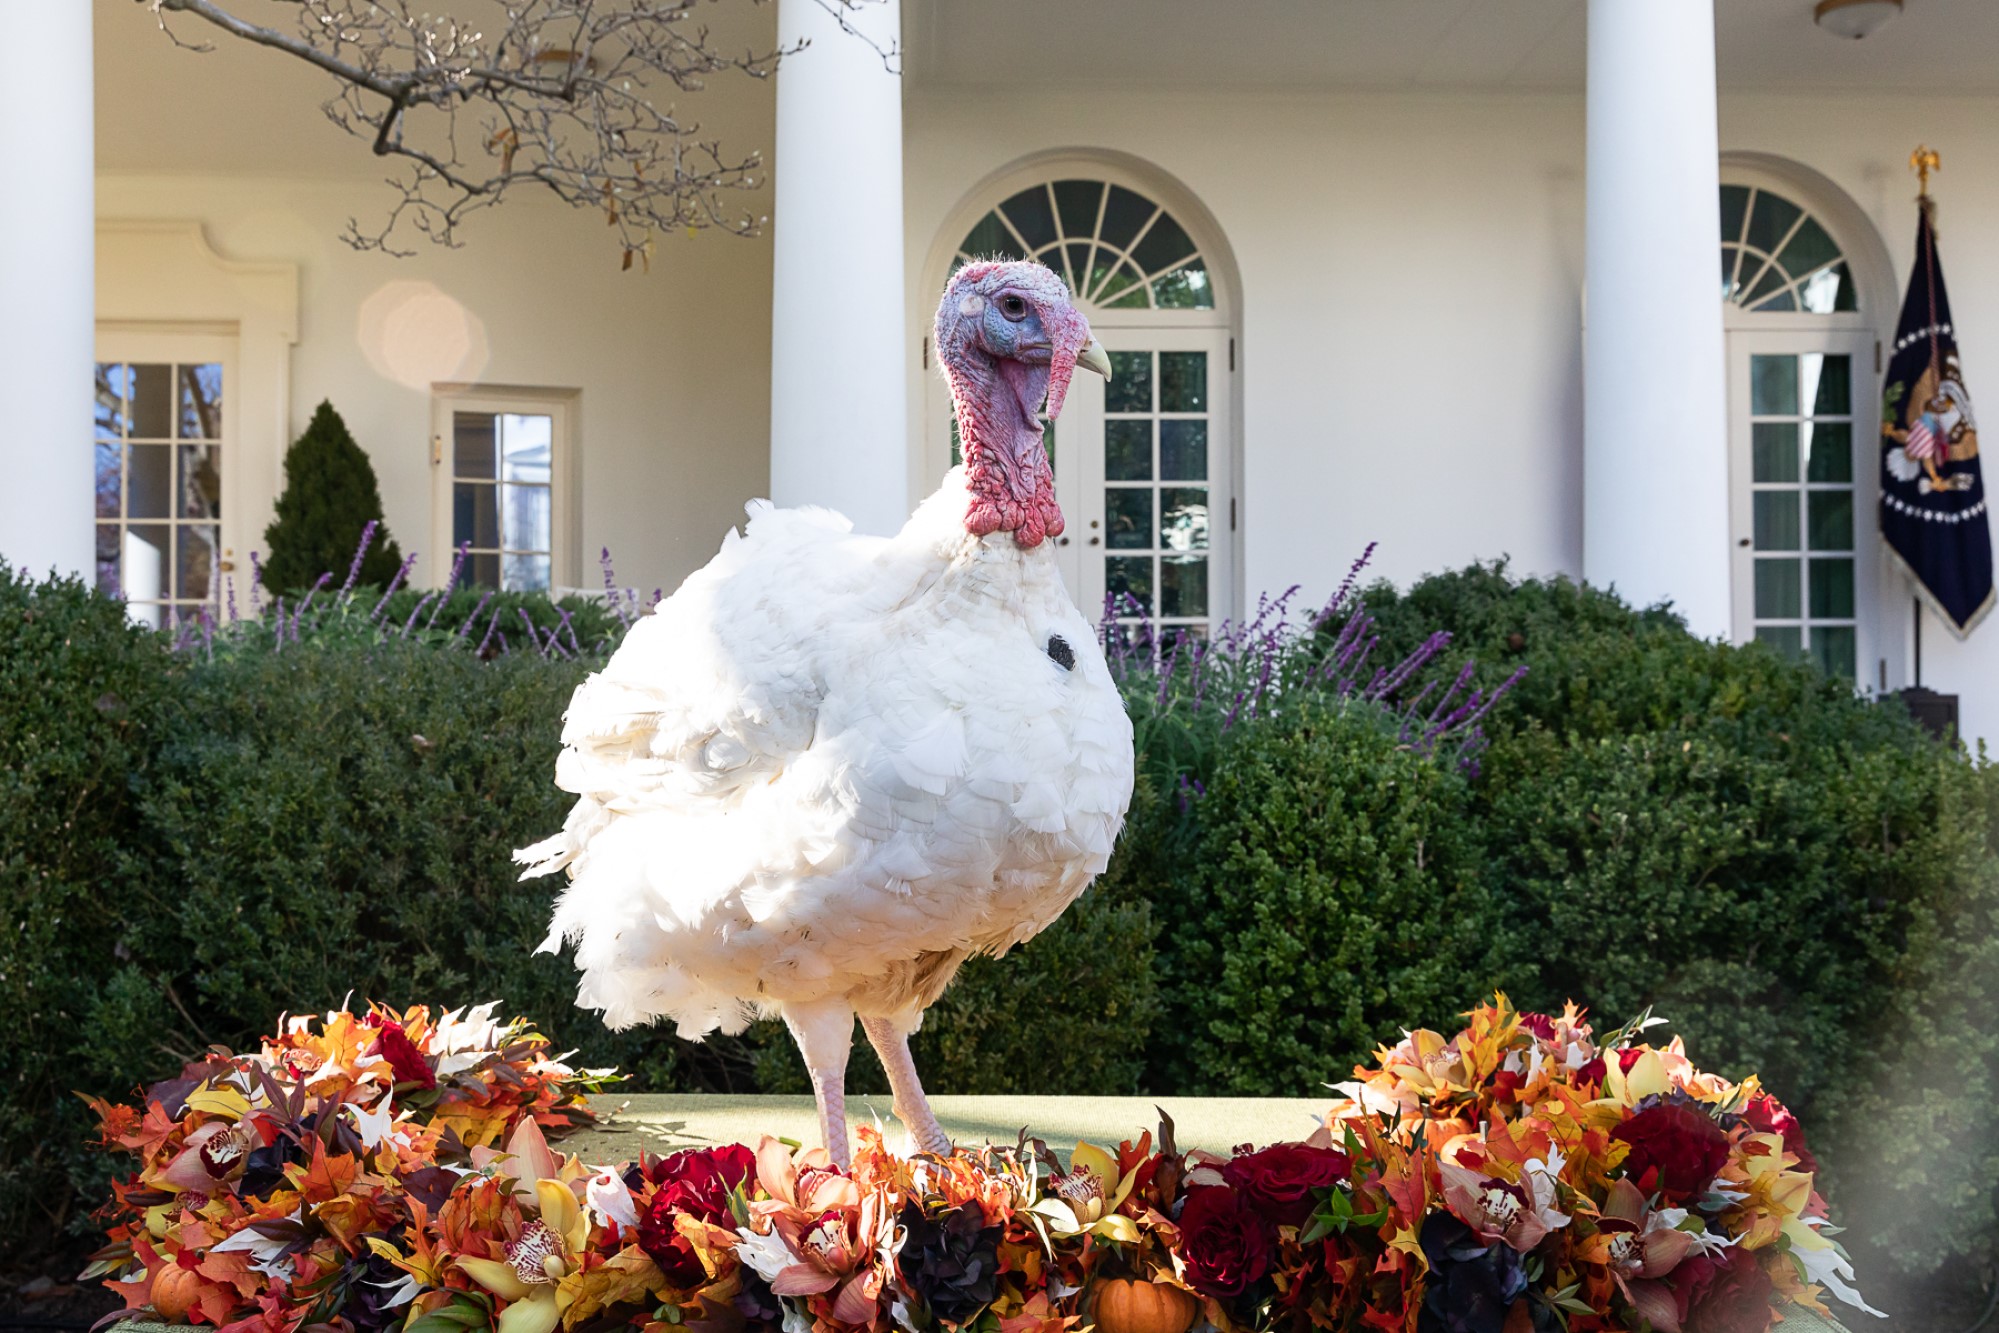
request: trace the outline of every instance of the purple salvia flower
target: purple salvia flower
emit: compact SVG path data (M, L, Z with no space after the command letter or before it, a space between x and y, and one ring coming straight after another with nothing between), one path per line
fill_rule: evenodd
M232 626L239 620L233 578L233 574L225 576L225 596L228 621Z
M545 660L549 656L547 647L543 644L539 632L525 607L518 607L517 611L520 618L526 627L529 635L529 641L537 647L541 655Z
M299 642L300 636L299 626L300 619L316 594L330 583L332 575L328 572L321 575L295 609L291 618L290 629L291 637L294 642Z
M263 582L263 569L259 552L253 549L250 553L250 560L252 568L252 577L250 585L250 600L251 612L254 617L261 613L261 599L260 594Z
M396 573L392 578L384 593L369 616L370 623L376 622L384 612L390 600L408 576L417 560L418 556L413 553L404 560Z
M1311 628L1315 630L1338 611L1352 593L1362 572L1370 564L1378 543L1371 541L1353 563L1348 572L1312 623Z
M416 603L401 629L399 637L406 638L412 630L419 615L423 612L424 608L434 600L441 600L442 595L436 592L426 594ZM433 622L437 613L433 609L432 618Z
M353 556L345 582L340 589L339 600L343 602L347 599L360 574L363 561L377 531L379 521L371 519L364 526L360 541Z
M280 594L276 599L274 605L274 653L281 652L286 630L286 618L284 612L284 599Z
M497 631L496 636L498 640L498 656L504 656L510 654L510 644L504 631Z
M1175 635L1163 669L1159 674L1155 706L1162 708L1166 706L1170 687L1174 678L1179 652L1188 635L1183 632Z
M575 630L571 614L568 610L558 607L557 609L561 619L561 628L566 629L570 636L570 642L576 653L582 653L582 649Z
M601 549L600 563L603 573L607 600L620 621L628 627L631 622L625 611L616 582L610 551L607 546Z
M490 642L496 633L500 612L497 608L493 613L486 632L478 646L477 653L483 657ZM503 632L500 636L502 643L502 652L506 651ZM482 598L481 607L485 604Z
M461 543L455 554L453 563L446 583L441 591L426 623L426 630L433 628L437 617L444 608L456 588L464 566L469 558L470 544L469 540Z
M494 595L492 591L486 591L461 625L456 636L461 639L465 639L477 617L491 600Z

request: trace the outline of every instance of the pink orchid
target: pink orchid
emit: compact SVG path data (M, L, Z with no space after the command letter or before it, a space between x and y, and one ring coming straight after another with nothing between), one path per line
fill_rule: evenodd
M1681 1333L1678 1308L1669 1285L1661 1280L1673 1271L1696 1243L1696 1236L1676 1228L1676 1221L1686 1215L1679 1210L1656 1212L1648 1208L1645 1195L1631 1181L1621 1179L1611 1184L1598 1220L1598 1234L1591 1238L1589 1257L1606 1265L1632 1307L1660 1333Z

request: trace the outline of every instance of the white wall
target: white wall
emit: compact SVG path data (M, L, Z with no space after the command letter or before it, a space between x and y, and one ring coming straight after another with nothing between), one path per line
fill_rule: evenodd
M1197 95L1086 92L1013 94L989 87L970 95L913 94L905 119L913 340L936 304L923 263L945 218L982 177L1029 153L1056 147L1097 147L1137 155L1176 178L1211 209L1238 257L1244 294L1241 328L1244 584L1250 597L1300 581L1307 595L1326 595L1369 539L1381 539L1376 570L1397 580L1506 553L1523 574L1581 569L1580 421L1581 105L1580 97Z
M292 262L299 267L299 342L293 353L290 417L294 437L323 398L332 401L372 460L382 486L387 522L406 554L448 543L450 534L431 532L430 382L448 380L581 389L582 585L597 584L596 554L609 544L624 583L669 589L712 554L745 501L768 487L770 253L768 243L714 234L661 237L649 273L620 271L616 238L595 215L523 199L471 221L461 250L426 248L409 260L355 252L336 239L347 217L383 204L386 192L378 181L105 175L97 186L100 217L198 219L211 245L229 260ZM463 356L451 350L465 329L474 332ZM267 514L248 525L260 538ZM230 498L265 505L273 496Z

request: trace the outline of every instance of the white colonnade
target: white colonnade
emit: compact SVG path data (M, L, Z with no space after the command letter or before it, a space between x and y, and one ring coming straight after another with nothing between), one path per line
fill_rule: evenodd
M1718 281L1718 153L1712 0L1591 0L1588 8L1584 484L1584 572L1591 584L1612 585L1635 606L1669 598L1697 634L1724 637L1731 628L1727 429L1722 315Z
M0 434L0 557L29 574L88 573L93 565L93 464L89 436L94 390L94 142L92 6L84 3L7 4L8 32L20 57L0 85L0 162L6 162L7 184L0 187L0 401L5 403L7 430Z
M811 45L783 62L777 75L773 235L771 497L780 505L815 504L840 510L863 532L890 533L899 528L910 512L907 422L901 77L882 58L900 36L900 2L892 0L844 11L862 34L847 32L817 0L778 0L778 34L785 47L807 39Z

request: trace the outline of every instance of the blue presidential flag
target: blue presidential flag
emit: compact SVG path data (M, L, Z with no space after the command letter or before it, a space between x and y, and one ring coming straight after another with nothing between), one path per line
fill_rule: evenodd
M1915 259L1884 384L1882 422L1881 528L1884 540L1915 581L1922 597L1962 639L1994 605L1993 564L1975 421L1959 361L1944 278L1937 254L1928 198L1922 201Z

